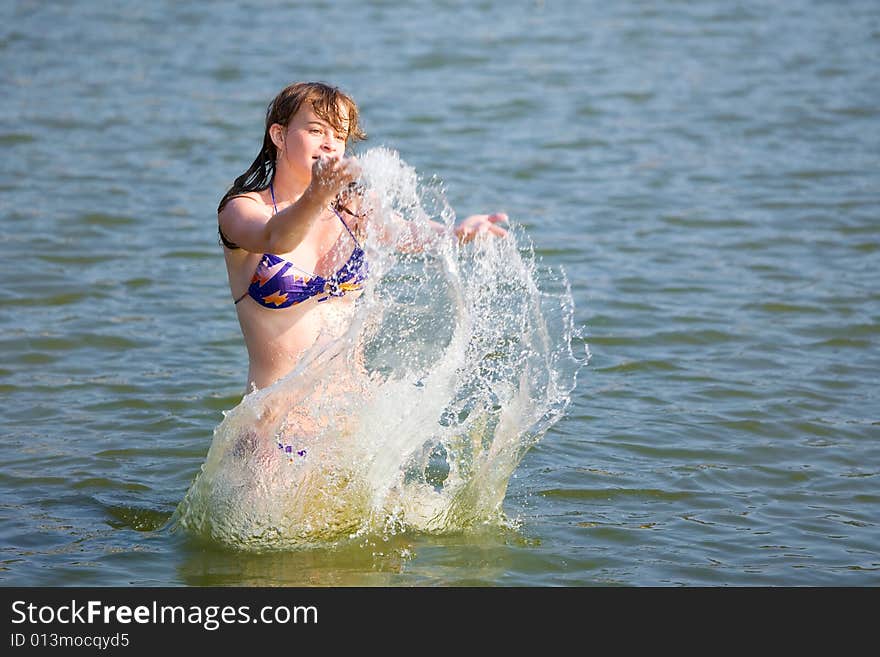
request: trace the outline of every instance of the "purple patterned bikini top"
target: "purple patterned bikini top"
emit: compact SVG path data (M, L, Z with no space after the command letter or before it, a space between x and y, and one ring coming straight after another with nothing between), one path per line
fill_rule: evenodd
M361 290L369 270L364 251L338 211L334 207L334 212L350 234L356 245L347 262L336 272L327 278L312 274L296 267L292 262L273 254L264 253L254 274L247 292L234 301L237 304L248 295L261 306L271 309L286 308L318 296L317 301L322 302L332 297L344 296L346 292ZM272 192L274 206L274 190Z

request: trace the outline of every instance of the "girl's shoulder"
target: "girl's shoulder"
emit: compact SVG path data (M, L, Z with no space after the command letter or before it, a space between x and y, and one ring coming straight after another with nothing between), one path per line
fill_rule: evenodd
M265 191L249 191L234 195L229 198L230 203L237 201L248 201L267 207L271 206L271 202L267 200Z
M225 215L230 218L241 216L252 217L255 215L261 215L272 216L271 205L267 203L261 192L242 192L229 198L220 213L221 218Z

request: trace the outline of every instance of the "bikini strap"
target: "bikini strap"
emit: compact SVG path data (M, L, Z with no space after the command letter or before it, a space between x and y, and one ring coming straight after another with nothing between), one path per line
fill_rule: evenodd
M361 246L359 242L339 212L335 207L330 207L333 211L340 220L355 242L357 246Z

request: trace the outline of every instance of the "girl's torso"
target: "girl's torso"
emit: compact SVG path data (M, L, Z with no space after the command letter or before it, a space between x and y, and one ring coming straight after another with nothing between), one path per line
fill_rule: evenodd
M322 340L330 340L342 334L348 326L354 302L360 294L359 287L366 275L366 266L361 248L354 235L358 229L356 216L347 215L345 220L329 208L314 224L305 239L292 251L281 254L260 254L238 249L224 248L228 277L240 324L250 359L248 386L265 387L292 370L305 351L314 344L323 332ZM259 193L247 194L265 206L267 222L276 209Z

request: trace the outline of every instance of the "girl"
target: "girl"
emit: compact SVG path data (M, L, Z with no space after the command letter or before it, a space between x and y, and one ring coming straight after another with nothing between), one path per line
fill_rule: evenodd
M266 387L292 370L301 356L338 317L339 312L354 302L369 272L359 235L363 235L369 216L357 213L356 198L343 193L358 179L357 161L344 155L348 144L366 137L359 127L357 105L346 93L322 83L300 82L284 88L268 106L263 146L250 168L237 179L218 205L218 221L231 290L249 356L248 389ZM497 224L508 219L504 213L470 216L453 229L460 242L466 242L483 233L504 237L507 231ZM426 239L411 231L407 240L397 242L398 249L421 249ZM437 235L445 230L441 223L431 222ZM391 231L381 230L379 234L389 237Z
M371 519L376 501L391 499L393 476L381 472L388 454L370 453L370 444L358 439L358 404L369 405L374 389L365 368L360 344L350 351L323 347L346 333L358 309L354 304L371 272L362 241L366 231L401 250L416 251L448 235L444 225L433 221L427 230L382 212L370 212L371 200L354 191L359 174L357 161L344 155L347 144L363 138L355 102L338 89L320 83L304 82L289 85L269 104L262 149L251 167L237 178L218 206L219 229L232 295L249 356L248 389L257 389L224 417L199 474L178 509L179 521L191 531L237 548L278 549L351 535ZM496 224L507 220L506 214L472 215L455 227L453 234L464 243L483 233L504 238L508 232ZM295 380L278 381L295 370Z
M258 389L224 417L200 472L178 509L179 522L194 532L237 548L276 549L352 534L371 517L378 478L386 486L384 475L368 475L376 460L361 454L355 436L357 416L348 402L367 401L372 393L360 351L339 359L339 349L322 349L326 343L344 335L358 309L353 304L370 273L362 240L369 221L372 234L402 250L418 250L447 233L444 225L434 222L422 233L400 218L381 219L350 186L357 185L358 163L345 155L346 145L365 136L358 125L358 107L346 93L321 83L295 83L282 90L268 107L263 145L253 165L237 179L218 205L218 221L232 295L249 356L248 389ZM453 230L458 239L466 242L483 233L505 237L506 231L497 224L508 218L500 214L470 216ZM296 380L285 385L278 381L296 369Z

